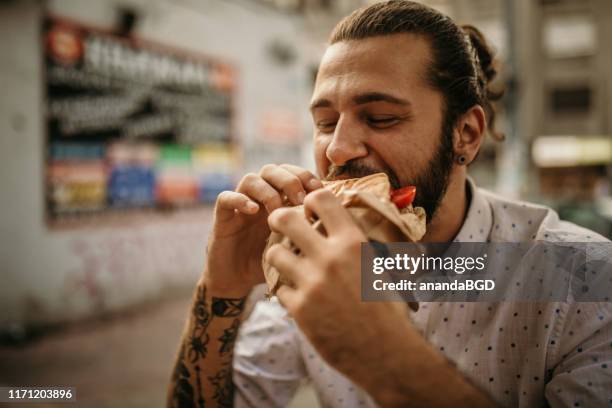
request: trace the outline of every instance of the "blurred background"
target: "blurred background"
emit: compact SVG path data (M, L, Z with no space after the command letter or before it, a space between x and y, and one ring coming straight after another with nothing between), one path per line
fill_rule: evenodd
M219 192L232 187L241 175L269 163L293 163L312 168L311 122L307 107L317 68L329 32L340 18L372 0L0 0L0 186L1 190L0 235L0 385L76 385L78 399L85 406L161 406L192 290L204 263L204 250L211 220L211 204ZM610 190L612 151L612 29L612 3L604 0L423 0L462 23L471 23L483 31L504 63L496 84L508 88L499 110L498 128L506 134L505 142L487 141L470 171L479 185L509 196L553 206L563 217L612 238L612 199ZM293 402L296 407L317 404L306 387Z

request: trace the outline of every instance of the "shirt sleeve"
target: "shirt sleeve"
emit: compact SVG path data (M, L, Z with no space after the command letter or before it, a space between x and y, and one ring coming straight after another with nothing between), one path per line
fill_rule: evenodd
M596 407L612 405L612 304L606 302L590 303L568 303L562 310L564 324L560 325L558 335L551 339L552 352L551 365L551 378L546 387L545 394L547 400L551 407Z
M251 314L240 327L236 345L234 350L233 369L234 397L234 407L285 407L292 399L302 379L306 377L306 372L300 351L296 325L276 298L257 302Z

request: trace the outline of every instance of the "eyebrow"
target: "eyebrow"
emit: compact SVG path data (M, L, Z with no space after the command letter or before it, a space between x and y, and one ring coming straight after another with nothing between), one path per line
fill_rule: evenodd
M407 101L388 94L377 92L371 92L367 93L358 95L353 98L353 103L356 105L360 105L369 103L374 102L385 102L394 104L398 105L407 106L411 103ZM322 98L313 101L310 106L311 111L317 108L329 107L333 104L329 100Z

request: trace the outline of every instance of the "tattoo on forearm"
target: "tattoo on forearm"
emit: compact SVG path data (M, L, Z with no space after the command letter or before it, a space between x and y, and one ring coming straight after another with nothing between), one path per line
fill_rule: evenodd
M245 304L246 298L236 299L226 299L213 297L212 302L212 311L215 316L224 317L235 317L241 314L244 308Z
M180 408L189 408L193 406L194 391L190 381L190 374L184 362L184 346L182 346L179 352L178 358L172 377L172 382L173 386L171 393L169 404L171 407Z
M203 285L198 289L192 312L194 317L194 327L189 339L188 357L192 363L204 358L207 352L207 345L209 341L209 337L206 330L211 320L211 315L208 309L206 298L206 289Z
M224 330L222 335L218 339L221 343L219 350L219 354L223 355L231 351L233 348L238 332L239 325L240 323L239 319L235 319L232 324L232 326Z
M184 336L172 377L168 403L169 407L178 408L198 406L200 408L211 404L222 407L231 407L233 403L233 387L232 378L231 355L238 333L241 320L239 316L244 310L246 298L207 298L206 287L200 284L196 291L189 328ZM216 350L217 346L213 345L215 341L219 341L218 354L209 357L211 351ZM202 384L203 377L209 380L206 384ZM222 367L215 374L214 367ZM218 323L211 323L219 318ZM228 328L229 320L231 324Z
M233 403L233 391L231 369L227 368L224 368L215 375L208 378L210 382L214 388L214 392L213 399L217 403L219 407L232 407Z
M206 327L210 321L211 315L208 309L208 306L206 300L206 287L202 285L198 288L197 293L196 300L194 304L192 312L195 320L195 327Z
M202 390L200 374L200 369L199 364L195 366L197 380L198 398L198 404L200 408L204 408L204 399L202 394Z
M204 333L203 336L197 336L195 332L189 338L189 349L188 356L191 363L194 363L200 359L202 359L206 356L207 350L207 346L209 339L208 334Z

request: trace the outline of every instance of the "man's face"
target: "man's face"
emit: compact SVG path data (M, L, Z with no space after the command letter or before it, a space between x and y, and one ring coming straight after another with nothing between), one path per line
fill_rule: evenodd
M327 50L320 65L311 103L311 109L314 125L315 158L319 175L330 179L360 177L377 172L387 172L394 187L417 185L416 205L424 206L431 218L445 191L451 166L452 153L447 143L443 143L442 131L443 115L443 98L441 93L430 86L425 79L432 58L429 44L423 37L407 34L398 34L332 44Z

